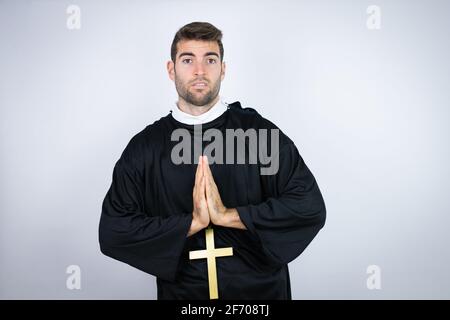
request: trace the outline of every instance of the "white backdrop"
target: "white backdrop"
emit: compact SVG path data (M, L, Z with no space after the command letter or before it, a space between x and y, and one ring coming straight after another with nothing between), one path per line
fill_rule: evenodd
M296 144L303 158L317 179L327 205L327 223L305 252L290 265L293 299L409 299L450 298L449 202L449 186L450 26L448 1L231 1L66 1L46 0L24 1L0 0L0 299L156 299L156 285L154 277L102 255L99 250L97 233L102 201L110 184L114 164L133 135L169 112L176 98L176 91L166 72L165 65L170 56L170 44L177 29L191 21L209 21L223 31L227 74L220 93L229 103L238 100L244 105L253 107L280 127ZM67 268L72 265L80 266L81 289L67 288ZM71 5L80 10L80 29L74 29L74 11L66 12ZM371 265L380 271L370 275ZM366 281L382 285L374 289Z

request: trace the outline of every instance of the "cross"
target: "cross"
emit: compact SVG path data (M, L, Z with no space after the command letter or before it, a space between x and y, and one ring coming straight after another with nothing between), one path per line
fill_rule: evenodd
M218 299L218 292L217 277L216 262L215 257L233 256L233 247L224 248L220 248L216 249L214 243L214 233L212 228L208 227L205 232L206 236L206 250L198 250L189 252L189 259L198 259L205 258L207 259L208 277L209 287L210 299Z

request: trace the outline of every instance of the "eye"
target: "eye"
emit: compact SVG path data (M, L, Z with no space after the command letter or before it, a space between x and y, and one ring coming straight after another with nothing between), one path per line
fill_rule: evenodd
M189 64L192 62L192 59L188 58L185 59L184 60L183 58L182 63Z
M217 63L216 59L213 58L209 58L208 61L208 63L213 64Z

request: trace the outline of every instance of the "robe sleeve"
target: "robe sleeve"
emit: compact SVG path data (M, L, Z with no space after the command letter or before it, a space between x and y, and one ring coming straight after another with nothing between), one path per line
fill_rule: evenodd
M277 267L289 263L301 254L324 225L326 218L326 211L325 204L317 183L314 177L303 160L294 144L292 142L285 145L280 149L279 166L278 172L273 175L260 176L266 193L265 201L259 204L252 204L236 208L243 223L251 233L257 237L261 244L270 264Z
M128 264L145 272L168 281L173 281L176 276L178 264L186 241L187 234L193 217L189 214L183 214L171 215L167 217L151 216L151 213L144 212L144 190L142 178L142 173L123 154L114 167L112 182L103 202L99 228L99 240L101 252L110 257Z

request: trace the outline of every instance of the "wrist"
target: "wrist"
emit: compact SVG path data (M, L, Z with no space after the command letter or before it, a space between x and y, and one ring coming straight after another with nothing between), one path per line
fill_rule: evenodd
M191 220L191 225L188 234L188 236L192 235L198 232L207 227L207 225L205 225L197 218L193 217L192 222Z
M227 227L229 224L230 213L231 213L233 209L231 209L224 207L224 208L220 213L218 216L219 220L217 224L224 227Z
M222 217L223 217L222 222L222 226L231 228L235 228L239 229L246 230L245 226L242 222L240 218L239 214L236 208L227 208L224 213Z
M193 221L194 227L199 231L207 227L209 223L205 223L205 222L198 218L194 218Z

